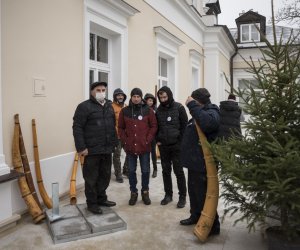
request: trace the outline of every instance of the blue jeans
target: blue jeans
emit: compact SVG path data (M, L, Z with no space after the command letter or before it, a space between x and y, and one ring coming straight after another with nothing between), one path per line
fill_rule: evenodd
M147 191L149 190L149 186L150 166L150 153L148 152L141 155L127 154L128 158L129 177L130 191L133 192L137 193L138 189L136 188L137 182L136 172L137 162L137 158L139 157L141 169L142 177L142 193L143 191Z

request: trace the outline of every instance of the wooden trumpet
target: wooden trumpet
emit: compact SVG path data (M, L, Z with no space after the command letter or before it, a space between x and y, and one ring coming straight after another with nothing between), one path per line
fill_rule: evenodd
M19 121L19 117L18 114L15 118L17 123L19 123L19 145L22 162L25 175L28 186L33 196L41 210L42 210L42 206L41 205L38 197L36 191L33 181L31 171L28 160L24 143L24 140L22 134L21 126Z
M49 197L44 186L42 177L40 164L38 147L37 140L37 136L35 119L32 119L32 127L33 141L34 157L35 165L35 169L38 187L40 194L44 203L47 207L48 209L52 208L52 201Z
M196 123L196 128L199 136L199 140L202 146L204 158L206 164L207 176L207 188L206 197L203 209L200 217L194 229L194 234L198 237L201 242L205 242L211 229L214 222L215 216L217 211L219 192L219 186L217 170L213 155L210 149L205 135Z
M39 222L45 218L45 216L43 212L38 205L29 188L26 179L25 175L22 175L18 180L19 187L23 198L33 219L34 223L38 223ZM23 174L25 174L24 173L21 156L20 152L19 141L20 126L19 121L18 114L16 114L14 118L15 118L14 135L13 139L12 156L12 162L15 170Z
M71 205L75 205L77 203L76 192L76 177L77 173L78 161L79 158L78 153L76 153L73 165L71 178L70 183L70 203ZM81 165L83 168L84 159L83 155L82 157L81 155L80 160Z

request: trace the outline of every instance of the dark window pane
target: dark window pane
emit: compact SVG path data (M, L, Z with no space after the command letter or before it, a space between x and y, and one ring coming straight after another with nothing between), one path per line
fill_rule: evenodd
M165 77L169 76L167 74L167 59L161 58L161 76Z
M105 63L108 63L108 40L102 37L98 36L97 37L97 61Z
M95 35L91 33L90 34L90 60L95 60Z
M91 85L94 81L94 74L93 70L90 70L89 73L89 82Z
M102 82L103 81L108 83L108 73L104 72L98 72L98 81Z

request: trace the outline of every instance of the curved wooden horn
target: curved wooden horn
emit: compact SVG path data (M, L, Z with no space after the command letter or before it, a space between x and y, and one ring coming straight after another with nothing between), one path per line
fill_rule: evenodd
M78 156L78 153L76 153L73 165L71 178L70 183L70 203L71 205L75 205L77 203L76 192L76 180L77 172L78 160L80 161L81 167L83 167L84 161L84 156Z
M38 147L37 140L37 136L35 119L32 119L32 127L33 141L34 157L35 165L35 169L38 187L40 194L44 203L47 207L48 209L52 208L52 201L49 197L43 183L43 179L42 177L40 164Z
M32 194L41 210L42 210L42 206L41 205L38 197L36 191L33 181L31 171L28 160L24 143L24 139L23 139L21 127L20 122L19 125L19 145L22 162L25 175L28 185L29 188ZM19 122L18 118L16 118L17 122Z
M76 177L77 173L78 159L78 153L76 153L73 165L71 178L70 183L70 203L71 205L75 205L77 203L76 192Z
M37 223L45 218L45 216L43 212L38 205L31 192L28 186L25 175L24 175L20 177L19 176L18 182L21 193L24 200L32 217L34 222ZM15 170L23 174L24 174L24 172L22 162L19 145L19 134L20 130L19 125L20 127L18 114L17 113L14 117L15 121L14 131L12 153L12 162Z
M206 164L207 176L207 188L206 197L203 209L200 217L194 229L194 234L198 237L200 241L205 242L212 227L214 222L215 216L217 211L219 192L219 186L217 170L215 161L212 153L209 147L209 144L205 135L196 123L196 128L199 136L199 140L202 146L204 158Z

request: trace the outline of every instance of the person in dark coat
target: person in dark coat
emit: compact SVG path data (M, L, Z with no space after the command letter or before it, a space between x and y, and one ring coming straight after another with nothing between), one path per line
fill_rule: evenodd
M208 142L211 142L215 140L218 134L219 124L220 120L219 109L217 105L211 103L210 98L210 94L206 88L200 88L194 91L193 90L191 97L188 97L186 103L192 117L187 126L183 136L181 147L181 162L184 167L188 168L188 190L190 202L190 217L180 221L180 225L191 225L197 223L204 205L206 195L207 185L206 167L202 149L199 143L199 139L195 123L197 123L207 138ZM216 235L220 233L220 226L218 213L216 213L215 220L209 235Z
M114 90L113 97L113 101L112 106L114 110L115 114L116 122L116 128L118 134L118 124L119 114L122 108L126 106L125 102L127 97L123 90L119 88L118 88ZM116 178L116 182L123 183L123 180L121 168L121 158L122 144L118 135L118 145L115 150L113 154L113 164ZM123 174L128 176L128 160L126 155L123 167Z
M179 192L179 200L177 204L177 208L183 208L186 203L186 181L182 165L180 163L180 146L182 138L188 119L184 106L179 103L174 101L171 89L165 86L158 90L157 96L160 102L160 105L157 110L156 115L158 124L157 141L159 148L161 160L163 178L165 195L161 201L161 205L165 205L172 201L173 193L171 171L172 173L172 165L177 180L177 184Z
M131 194L129 202L129 205L135 205L137 201L138 196L136 171L137 163L137 158L139 158L140 162L142 177L142 190L141 188L142 199L145 205L150 205L151 201L149 197L149 188L150 166L150 159L151 143L155 136L157 129L157 123L155 115L152 109L142 101L142 91L138 88L134 88L131 92L131 98L128 106L122 109L119 116L119 122L118 126L120 138L123 144L128 157L129 177L129 181Z
M117 136L115 126L115 116L111 101L105 98L106 94L107 82L94 82L90 88L90 98L77 106L73 119L73 133L76 149L79 155L85 157L83 169L83 177L85 181L85 193L87 205L87 209L93 213L98 214L102 213L100 206L115 206L117 203L107 200L106 190L110 181L112 162L112 154L117 144Z
M242 135L241 128L240 119L241 121L241 113L242 113L241 109L236 101L236 98L234 94L229 94L228 99L228 100L220 102L220 125L218 137L220 138L224 138L226 140L232 136L236 136L240 137Z
M151 144L151 154L153 169L152 178L158 177L157 176L157 163L156 146L156 141L154 138ZM144 97L144 99L146 102L146 103L154 112L155 113L157 109L156 106L156 99L153 94L147 93L146 93Z

